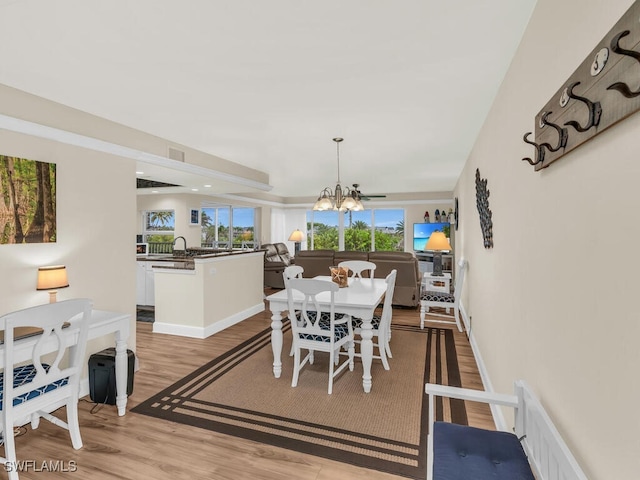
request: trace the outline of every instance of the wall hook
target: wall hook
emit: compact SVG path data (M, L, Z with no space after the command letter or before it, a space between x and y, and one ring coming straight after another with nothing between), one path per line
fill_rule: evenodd
M584 103L588 107L589 113L589 118L586 125L583 127L575 120L568 121L564 125L573 127L579 132L584 132L599 124L602 112L600 101L593 102L585 97L579 96L573 93L574 88L582 82L577 81L567 87L567 93L568 97Z
M535 161L528 157L522 159L523 161L527 161L530 165L534 166L544 161L544 154L545 156L544 146L536 143L532 141L528 140L528 136L532 134L532 132L527 132L523 137L523 141L526 143L534 146L536 150Z
M562 148L566 147L568 139L568 133L567 129L549 121L547 117L554 112L549 111L544 113L540 121L541 127L549 126L555 129L558 133L558 144L553 148L549 143L545 142L540 144L529 140L528 137L533 132L527 132L523 137L524 142L534 146L536 150L535 161L527 157L523 158L522 161L527 161L530 165L534 166L540 163L544 162L545 154L545 148L551 152L556 152Z
M558 143L556 147L551 147L550 143L544 143L540 145L545 147L552 152L555 152L566 146L568 138L568 133L567 129L558 125L547 120L548 116L554 112L549 111L544 114L541 120L541 124L550 126L555 129L558 133L559 138Z
M620 39L630 34L630 30L625 30L614 37L611 41L611 50L615 53L633 58L640 63L640 53L632 50L623 49L619 45ZM609 86L606 90L615 90L619 92L624 96L628 98L633 98L640 95L640 90L636 91L632 91L626 83L622 82L616 82Z

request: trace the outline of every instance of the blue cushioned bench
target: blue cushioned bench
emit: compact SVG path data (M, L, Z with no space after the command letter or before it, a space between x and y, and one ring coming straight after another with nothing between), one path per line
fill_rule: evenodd
M518 380L515 384L515 395L506 395L433 384L427 384L425 390L429 397L428 480L571 480L587 480L586 476L562 439L545 410L524 381ZM515 411L515 433L480 429L473 427L434 421L434 400L435 396L440 396L512 407Z

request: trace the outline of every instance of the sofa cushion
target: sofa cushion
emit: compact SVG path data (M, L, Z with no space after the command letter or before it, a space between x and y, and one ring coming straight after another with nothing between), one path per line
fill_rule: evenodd
M506 432L485 430L473 427L435 421L433 435L434 454L433 465L434 480L481 480L485 479L498 480L535 480L523 449L517 437L513 434Z
M274 244L265 244L261 247L265 250L265 262L271 262L275 261L280 262L280 257L276 248Z
M288 247L283 243L276 243L275 245L274 243L278 256L279 256L281 261L288 266L291 262L291 256L289 252Z
M368 261L369 252L354 251L340 251L336 252L335 251L334 260L336 266L341 262L346 261L357 260Z
M330 275L330 267L335 265L334 262L334 250L302 250L296 254L296 264L302 266L304 270L303 277L308 278L312 278L319 275L328 276Z

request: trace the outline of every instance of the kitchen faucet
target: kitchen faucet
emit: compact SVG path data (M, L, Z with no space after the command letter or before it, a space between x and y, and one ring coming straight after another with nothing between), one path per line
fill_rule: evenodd
M187 246L186 241L186 240L183 236L179 236L175 238L172 245L174 247L172 248L173 252L172 253L176 252L175 251L175 245L178 240L181 239L183 240L184 248L184 253L186 257Z

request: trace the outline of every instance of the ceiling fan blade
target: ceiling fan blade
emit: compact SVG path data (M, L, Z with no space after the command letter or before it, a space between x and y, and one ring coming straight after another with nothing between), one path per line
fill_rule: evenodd
M368 200L372 198L386 198L386 195L370 195L364 194L358 189L359 185L360 184L353 184L353 189L357 194L361 200Z

